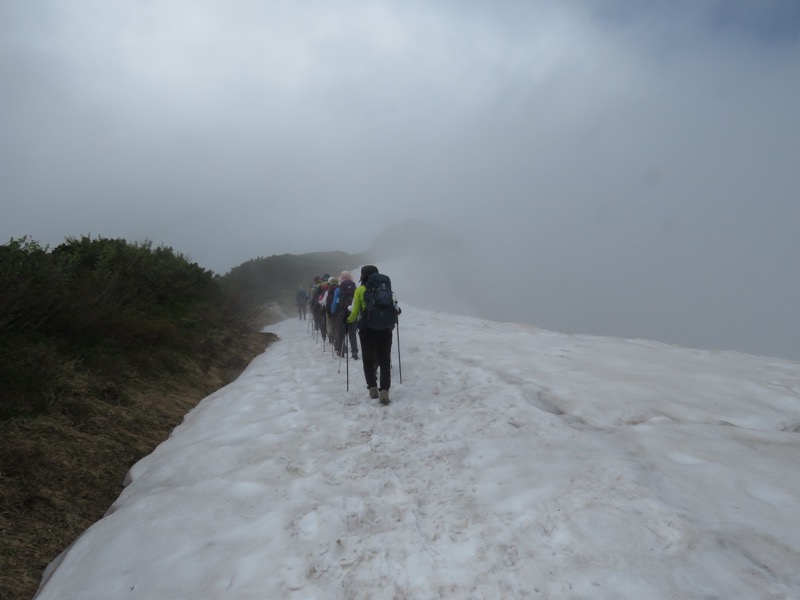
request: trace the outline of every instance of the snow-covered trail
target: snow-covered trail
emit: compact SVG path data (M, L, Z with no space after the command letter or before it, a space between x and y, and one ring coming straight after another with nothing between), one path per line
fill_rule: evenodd
M130 482L108 515L74 543L37 598L167 598L174 599L249 598L800 598L800 432L800 364L729 353L713 354L647 342L560 334L405 307L400 332L403 384L394 368L391 406L383 407L367 397L360 362L350 362L350 392L345 391L345 368L312 341L305 323L292 318L268 329L281 337L233 383L205 399L158 449L131 469Z

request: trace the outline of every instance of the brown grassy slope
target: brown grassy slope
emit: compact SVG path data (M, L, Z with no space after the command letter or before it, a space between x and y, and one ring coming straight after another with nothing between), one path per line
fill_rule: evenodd
M0 421L0 598L11 600L33 598L45 567L84 530L101 518L121 492L123 478L133 464L151 452L201 399L233 380L277 336L253 332L232 341L225 356L211 365L195 366L177 378L163 378L155 383L116 390L112 400L95 392L103 386L86 386L94 392L60 414ZM280 309L261 316L273 321L284 316Z

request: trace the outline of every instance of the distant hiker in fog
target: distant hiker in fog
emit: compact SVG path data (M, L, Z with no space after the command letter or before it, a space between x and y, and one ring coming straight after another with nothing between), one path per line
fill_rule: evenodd
M312 319L313 319L315 331L320 331L322 328L322 324L321 309L319 303L319 298L322 293L322 281L320 276L315 276L313 285L312 286L309 299L309 305Z
M336 334L336 327L333 316L331 313L331 309L336 290L338 289L338 278L334 277L330 277L328 281L328 288L325 294L323 307L327 317L327 333L329 341L333 344L335 344Z
M307 315L308 298L308 294L305 289L302 283L296 293L296 302L298 310L299 320L305 320Z

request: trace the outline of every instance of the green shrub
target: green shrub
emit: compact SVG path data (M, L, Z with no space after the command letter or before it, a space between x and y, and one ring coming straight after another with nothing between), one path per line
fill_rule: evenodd
M343 269L351 269L365 262L365 256L349 254L341 252L319 252L299 255L286 254L252 259L236 267L220 278L229 299L235 299L240 311L257 310L265 303L276 302L294 305L294 296L299 286L310 286L315 275L329 274L337 277Z
M28 238L14 239L0 249L0 419L20 414L59 411L58 403L72 403L77 392L73 385L81 373L120 382L139 377L150 378L184 369L185 357L209 352L204 340L242 331L250 314L243 304L231 295L214 274L167 247L153 247L150 242L130 243L123 239L71 237L51 251ZM215 344L212 351L221 351Z
M171 249L113 239L83 237L68 239L52 251L25 237L0 246L0 531L4 532L0 553L0 598L31 598L44 568L84 529L100 518L119 492L123 476L134 462L151 451L201 398L233 379L267 345L269 337L249 329L251 312L239 291Z

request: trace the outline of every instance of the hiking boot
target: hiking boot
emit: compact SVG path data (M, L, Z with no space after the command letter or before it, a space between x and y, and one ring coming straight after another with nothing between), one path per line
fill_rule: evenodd
M379 396L378 388L376 387L370 387L369 390L369 395L371 399L377 399Z
M359 360L359 358L358 353L354 352L352 355L353 360Z
M390 403L389 395L389 391L387 390L380 390L379 394L380 402L382 405L386 405Z

